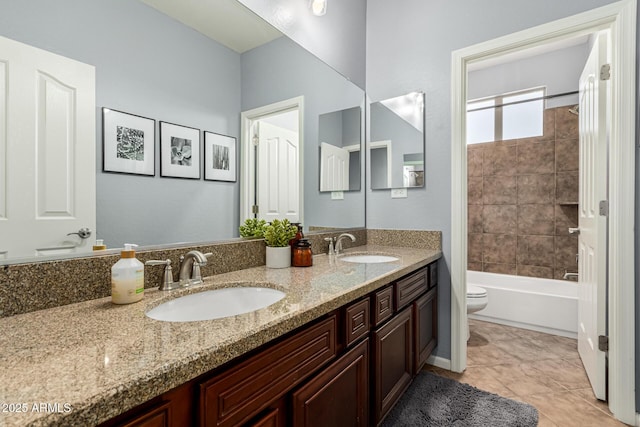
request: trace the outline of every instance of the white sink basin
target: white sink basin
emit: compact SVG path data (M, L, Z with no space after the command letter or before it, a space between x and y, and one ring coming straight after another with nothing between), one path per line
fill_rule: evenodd
M163 321L179 322L198 321L215 319L247 313L266 307L284 298L285 293L270 288L258 287L237 287L212 290L187 295L166 302L150 310L145 314L150 318Z
M399 259L396 257L384 255L360 254L362 255L354 255L344 256L339 259L346 262L359 263L381 263L397 261Z

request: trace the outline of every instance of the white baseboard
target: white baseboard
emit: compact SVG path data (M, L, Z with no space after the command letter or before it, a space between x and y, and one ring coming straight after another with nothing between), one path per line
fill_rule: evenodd
M635 425L636 427L640 427L640 413L636 413L636 420Z
M441 368L447 370L451 370L451 361L450 359L446 359L442 357L431 355L427 360L427 364Z

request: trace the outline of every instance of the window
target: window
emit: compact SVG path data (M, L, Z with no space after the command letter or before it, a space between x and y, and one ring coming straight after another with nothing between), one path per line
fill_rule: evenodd
M545 88L536 88L467 102L467 144L471 144L539 136L543 135L543 119Z

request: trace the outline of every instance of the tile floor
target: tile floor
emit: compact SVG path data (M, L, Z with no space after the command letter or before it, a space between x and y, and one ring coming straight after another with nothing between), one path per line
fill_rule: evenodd
M431 366L426 368L436 373L496 394L531 404L539 410L539 427L626 426L612 417L605 403L595 399L577 351L577 340L475 320L470 320L470 339L468 343L467 369L461 374L455 373Z

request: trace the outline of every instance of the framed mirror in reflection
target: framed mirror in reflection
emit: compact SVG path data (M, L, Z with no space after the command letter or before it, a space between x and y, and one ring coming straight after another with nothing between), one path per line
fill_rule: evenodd
M86 226L66 224L65 218L56 218L55 224L64 246L48 253L60 258L82 250L90 253L96 239L102 239L109 249L122 247L125 242L157 247L181 243L226 240L237 237L241 216L240 209L241 165L240 116L243 111L294 97L305 99L303 171L305 226L364 227L364 194L344 199L344 207L352 214L339 224L331 224L329 199L319 192L317 125L319 114L364 104L364 91L262 20L237 1L193 2L185 3L157 0L61 1L27 0L19 2L0 0L0 36L91 66L95 69L95 100L85 110L90 116L81 123L95 122L92 134L82 140L93 145L92 155L73 158L72 165L93 164L95 183L89 180L95 191L95 222L87 225L93 233L84 240L74 233ZM155 120L155 146L159 144L158 122L178 123L189 128L201 129L238 139L238 181L185 180L169 177L103 173L102 168L102 106ZM48 202L51 193L37 193L59 182L50 180L48 187L34 184L28 189L7 187L7 193L16 192L24 199ZM9 239L0 236L0 263L18 262L6 240L28 239L29 233L19 233ZM72 218L77 210L81 188L69 183L65 196L73 208L64 214ZM51 84L62 83L49 94L64 94L64 76L52 72ZM42 218L41 212L58 212L60 204L52 205L50 211L42 211L41 204L30 209L30 215ZM35 155L25 157L24 173L38 169ZM53 160L62 151L30 140L30 145L47 150ZM189 15L211 25L190 27ZM12 203L0 207L0 215L12 216ZM219 33L221 20L235 24L225 26L232 33ZM9 133L21 131L14 128L19 121L13 120L6 125ZM159 171L160 150L156 149L154 163ZM30 259L45 259L33 248ZM20 254L20 263L28 259Z
M370 104L370 135L369 152L371 175L371 188L375 190L379 189L424 187L424 162L425 150L424 127L424 92L412 92L404 95L376 102Z
M320 115L318 127L318 140L320 144L320 192L335 191L360 191L360 169L361 157L360 153L361 143L361 121L362 111L360 106L350 108Z

